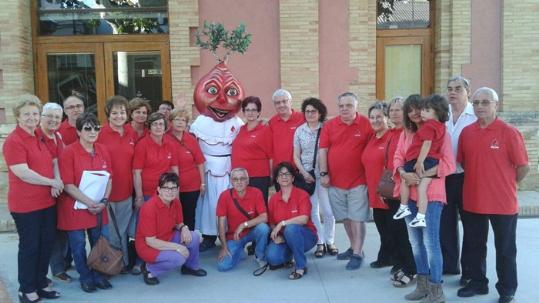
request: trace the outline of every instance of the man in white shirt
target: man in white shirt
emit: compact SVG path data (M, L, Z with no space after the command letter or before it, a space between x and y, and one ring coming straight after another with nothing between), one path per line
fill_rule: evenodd
M458 213L462 213L462 192L464 177L464 171L460 163L456 162L456 170L453 174L446 177L447 205L443 208L440 225L440 241L442 250L443 262L443 273L456 275L460 273L459 264L459 248ZM470 93L470 85L469 80L461 76L456 76L448 80L447 85L447 96L450 106L449 119L446 123L447 131L451 137L453 153L456 159L459 138L463 129L477 120L472 105L468 100ZM467 249L463 245L461 260L462 270L461 285L466 284L469 280L469 275L467 271Z

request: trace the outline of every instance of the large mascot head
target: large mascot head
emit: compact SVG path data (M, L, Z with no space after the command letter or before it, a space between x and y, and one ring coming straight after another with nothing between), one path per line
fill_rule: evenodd
M235 78L229 70L225 62L221 62L208 73L198 81L194 91L194 97L195 105L200 114L210 117L216 121L221 122L232 118L239 111L244 94L244 89L240 82Z

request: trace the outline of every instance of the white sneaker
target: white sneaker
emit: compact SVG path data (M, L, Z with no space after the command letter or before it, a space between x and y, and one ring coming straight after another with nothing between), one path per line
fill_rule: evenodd
M409 208L410 207L405 207L407 208L399 208L395 214L394 213L393 219L398 220L403 218L412 214Z
M421 228L422 228L426 227L426 223L425 219L418 219L416 216L409 224L410 227Z

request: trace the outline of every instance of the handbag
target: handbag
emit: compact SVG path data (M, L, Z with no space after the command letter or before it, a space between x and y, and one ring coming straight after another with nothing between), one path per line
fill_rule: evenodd
M294 180L293 184L297 187L306 191L309 195L310 196L314 194L316 187L316 181L311 183L307 182L302 174L298 172L297 176ZM321 128L321 126L318 130L317 135L315 142L315 147L313 161L313 167L308 173L312 176L315 181L316 179L315 174L315 170L318 148L318 141L320 136Z
M395 183L392 177L393 175L393 171L387 168L389 146L392 138L391 137L387 144L386 149L384 160L384 165L383 172L377 187L377 192L382 198L389 199L396 199L393 195Z
M92 269L103 274L111 276L119 274L124 266L123 261L123 254L121 250L113 247L103 235L101 234L94 246L93 246L87 259L87 265ZM117 225L114 213L110 207L108 207L118 238L122 244L122 240ZM100 231L102 227L102 211L98 216L98 224Z

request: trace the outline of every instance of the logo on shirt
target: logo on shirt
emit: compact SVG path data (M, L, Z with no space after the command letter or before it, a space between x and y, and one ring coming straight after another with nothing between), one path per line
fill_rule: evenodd
M254 135L250 135L251 138L256 138L258 136Z
M171 153L168 153L167 158L167 159L171 159L172 158Z
M495 139L491 142L490 147L492 149L499 149L500 147L497 139Z
M385 146L381 145L383 146L378 146L379 151L380 150L384 150L385 148Z
M358 131L355 135L354 133L354 137L361 137L361 133L358 129Z
M298 127L294 126L289 128L292 130L294 130Z
M104 169L108 168L107 167L107 163L104 161L103 160L102 167Z
M130 139L129 144L131 145L135 145L135 143L133 139Z
M296 213L299 211L297 209L293 209L292 208L291 213Z

